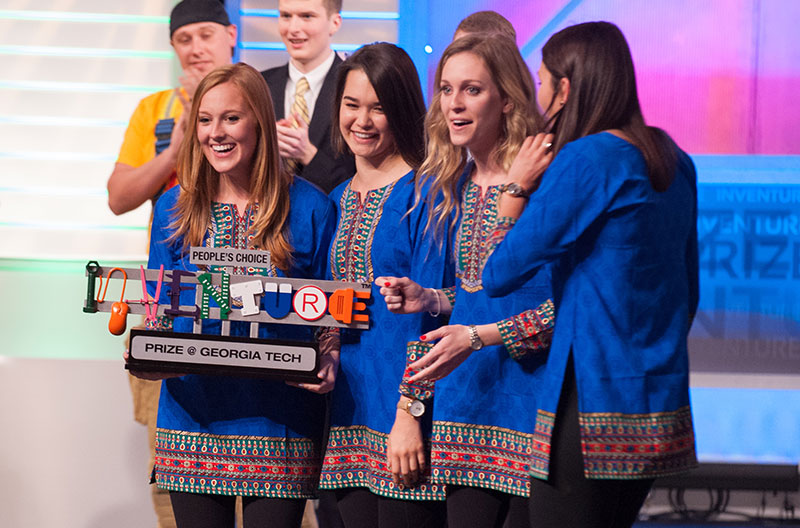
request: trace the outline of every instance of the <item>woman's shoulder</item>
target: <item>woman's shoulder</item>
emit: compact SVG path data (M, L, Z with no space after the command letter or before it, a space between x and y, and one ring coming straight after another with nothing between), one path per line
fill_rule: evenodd
M154 218L158 217L162 217L173 212L177 203L180 191L180 185L176 185L163 193L158 199L154 207Z
M603 174L614 179L632 174L646 173L646 167L644 158L640 150L630 142L609 132L601 132L579 138L566 144L557 155L552 165L554 172L561 170L573 171L578 170L583 173Z
M610 152L614 152L624 156L626 152L629 155L639 153L638 149L628 141L610 132L600 132L593 134L587 135L570 142L565 145L560 154L562 153L577 157L582 157L591 159L608 157Z
M290 199L293 205L302 204L302 208L314 207L327 207L330 203L329 197L318 187L312 183L300 177L294 176L290 191Z
M393 194L395 193L404 195L414 195L418 184L417 181L416 172L412 169L396 181L393 188ZM427 188L430 184L423 183L421 188L423 189Z

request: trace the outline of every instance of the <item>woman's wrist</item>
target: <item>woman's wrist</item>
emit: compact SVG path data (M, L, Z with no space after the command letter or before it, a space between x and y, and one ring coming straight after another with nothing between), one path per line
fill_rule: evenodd
M430 288L426 288L426 291L430 293L428 300L427 305L427 310L430 315L434 317L439 316L442 312L442 304L441 296L438 289Z

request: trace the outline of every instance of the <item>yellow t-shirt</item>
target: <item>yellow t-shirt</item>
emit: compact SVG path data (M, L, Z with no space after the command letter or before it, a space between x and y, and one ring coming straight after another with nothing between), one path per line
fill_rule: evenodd
M117 161L137 168L155 157L155 127L159 120L173 118L177 122L183 111L183 106L172 88L151 94L140 101L131 118L127 127Z

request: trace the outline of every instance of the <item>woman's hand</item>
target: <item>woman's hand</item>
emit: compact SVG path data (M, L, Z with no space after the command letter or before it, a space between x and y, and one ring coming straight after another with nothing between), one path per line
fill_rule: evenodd
M403 314L414 313L425 311L430 311L436 308L436 300L433 296L438 294L436 290L424 288L407 277L379 277L375 279L375 284L379 286L381 295L383 295L388 310L393 313Z
M184 373L179 373L156 371L141 371L133 369L128 369L131 375L137 378L145 380L154 381L183 376L187 374ZM129 352L127 349L122 356L127 365L129 358Z
M540 133L535 136L529 136L524 140L519 152L509 170L509 181L518 184L531 193L538 187L540 178L553 159L552 147L553 135Z
M339 357L338 338L337 345L335 350L326 350L326 346L321 341L320 346L321 351L320 360L320 367L317 376L321 381L317 384L286 381L288 385L304 389L317 394L323 394L329 392L334 388L339 365Z
M463 325L447 325L432 331L420 337L421 341L428 342L439 340L422 358L409 365L410 369L418 371L416 375L410 378L409 382L414 383L420 380L437 380L446 376L467 359L473 351L470 345L471 342L468 327Z
M395 421L387 440L387 466L393 477L393 481L397 486L401 483L407 487L412 487L418 482L426 467L426 460L420 424L418 420L403 410L398 409Z

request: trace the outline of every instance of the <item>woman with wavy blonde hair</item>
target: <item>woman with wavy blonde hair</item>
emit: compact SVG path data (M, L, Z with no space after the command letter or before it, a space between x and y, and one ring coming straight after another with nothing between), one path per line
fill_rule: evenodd
M311 184L289 174L280 164L273 109L267 86L259 73L248 65L238 64L213 70L199 85L189 115L188 126L179 157L179 185L162 195L155 207L148 267L197 272L199 267L189 262L189 246L269 250L272 264L265 268L233 267L235 274L324 278L327 253L336 220L334 204ZM174 376L163 380L158 413L154 477L157 486L169 490L178 527L233 527L235 495L243 496L244 525L299 527L306 499L315 496L319 476L325 404L322 396L282 382L203 375ZM309 328L259 324L259 338L312 339ZM339 356L323 356L317 393L331 390ZM148 324L150 328L192 332L193 317L162 318ZM230 322L230 335L250 336L250 323ZM219 320L202 320L202 333L220 334ZM179 292L181 306L195 304L194 287ZM159 303L170 304L164 288Z
M424 366L428 367L409 380L413 385L421 375L436 380L431 443L431 481L446 487L447 518L450 526L496 527L509 520L510 526L525 525L530 484L527 476L535 416L531 409L553 322L548 270L520 283L515 292L498 299L490 299L481 286L481 268L490 248L486 243L496 224L499 198L506 193L515 194L508 171L525 138L542 130L542 119L534 107L535 90L529 71L512 40L500 35L474 35L455 40L445 51L436 72L436 92L426 118L428 144L426 158L420 170L431 190L422 198L430 209L426 226L444 242L454 230L455 287L444 290L425 288L406 277L378 278L389 309L400 314L421 311L450 313L450 324L422 335L420 348L430 348L426 355L408 368L414 371ZM441 369L439 358L456 358L449 369Z
M426 117L427 155L419 172L425 175L423 182L430 180L432 187L427 199L442 198L442 202L429 210L429 226L433 226L440 237L448 219L453 226L459 216L450 213L460 212L459 186L470 156L475 160L478 170L487 165L492 171L507 172L526 137L543 130L544 122L535 105L535 87L528 68L515 45L509 38L499 34L476 34L458 39L446 48L437 68L435 79L436 90ZM451 135L451 121L460 110L448 113L442 105L453 100L450 91L453 87L442 89L443 70L450 58L458 55L473 57L478 60L503 103L502 111L495 114L492 126L477 131L477 126L462 126ZM478 142L470 146L457 138L465 134L478 134ZM474 152L476 147L487 152Z

